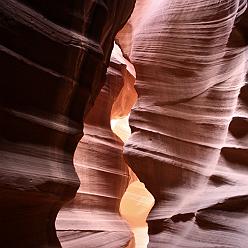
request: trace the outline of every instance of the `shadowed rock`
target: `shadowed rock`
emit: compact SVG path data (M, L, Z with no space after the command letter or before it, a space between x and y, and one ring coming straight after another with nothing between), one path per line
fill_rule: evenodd
M77 145L83 134L83 121L85 113L90 109L103 84L112 48L115 35L124 24L131 13L135 1L131 0L126 1L80 0L63 1L18 0L0 0L0 32L1 36L0 51L1 82L0 87L0 218L1 225L0 236L0 247L14 248L19 247L60 247L55 230L55 218L61 206L75 196L76 191L79 186L79 181L73 166L73 154Z

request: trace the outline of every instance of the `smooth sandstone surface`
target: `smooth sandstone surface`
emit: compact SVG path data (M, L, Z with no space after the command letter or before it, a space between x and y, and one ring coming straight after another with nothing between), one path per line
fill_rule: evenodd
M148 247L191 248L235 247L246 248L248 243L247 198L248 194L247 165L248 130L247 125L247 85L245 81L247 70L248 51L247 32L247 1L230 0L224 1L176 0L162 1L163 0L137 1L136 8L127 24L117 36L118 42L136 68L136 82L135 86L139 99L131 111L130 122L132 134L125 145L124 154L127 163L155 198L155 204L148 217L150 241Z

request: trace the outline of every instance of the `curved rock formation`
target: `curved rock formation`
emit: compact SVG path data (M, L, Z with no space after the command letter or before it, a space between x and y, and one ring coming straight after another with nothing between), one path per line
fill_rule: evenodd
M135 0L122 1L116 0L112 1L94 0L87 1L79 0L62 1L18 0L0 0L0 31L1 35L0 54L1 79L0 88L0 151L1 155L0 168L0 214L1 228L0 247L61 247L56 235L54 224L57 213L63 204L74 196L79 185L78 179L73 166L73 154L78 142L83 134L83 127L82 122L85 114L90 108L103 83L113 44L113 40L116 33L124 24L129 16L134 5Z
M149 223L150 242L149 247L186 247L190 248L237 247L245 248L248 242L247 217L247 206L248 184L245 178L247 174L247 108L244 104L244 94L247 98L246 85L241 91L242 104L237 105L237 99L241 88L244 84L248 58L247 35L247 12L245 12L247 1L230 0L224 1L176 0L162 1L152 0L150 1L138 1L137 6L142 6L143 12L135 11L128 25L118 36L123 51L128 55L136 70L136 88L138 95L138 100L130 115L131 137L125 145L125 157L128 164L155 197L155 205L148 217ZM128 41L121 41L121 37L127 37Z
M125 193L122 198L120 206L120 212L123 218L125 218L128 222L134 235L134 240L132 240L127 248L146 248L148 244L149 240L148 233L148 226L146 222L147 217L150 211L154 204L154 199L148 190L146 189L144 184L140 182L134 173L129 168L131 176L130 183Z
M128 116L130 113L131 109L137 100L137 94L134 88L134 86L136 74L132 64L127 60L123 57L122 59L123 63L125 63L127 67L127 69L123 78L124 79L123 86L111 109L111 120L115 119L119 119Z
M149 240L147 231L148 227L146 221L147 216L151 209L154 203L154 199L150 193L140 181L130 168L127 165L129 173L129 184L121 200L120 205L120 213L123 218L127 221L133 233L134 237L126 248L132 248L136 247L142 248L146 248ZM133 65L126 59L122 58L122 61L127 65L126 72L123 78L123 86L112 107L111 114L111 129L123 142L127 141L131 134L131 130L129 126L129 122L128 120L131 109L137 99L137 94L134 88L135 79L136 75Z
M127 224L119 215L119 208L121 199L127 187L129 179L128 168L123 158L123 142L112 132L110 124L112 105L117 98L126 82L125 81L131 77L120 49L115 45L111 58L110 66L107 72L107 79L105 84L95 102L94 106L88 114L85 120L84 136L79 143L75 153L74 161L75 167L81 182L80 187L75 198L60 211L56 223L56 227L63 247L73 248L78 247L113 247L118 248L127 246L132 237L132 234Z

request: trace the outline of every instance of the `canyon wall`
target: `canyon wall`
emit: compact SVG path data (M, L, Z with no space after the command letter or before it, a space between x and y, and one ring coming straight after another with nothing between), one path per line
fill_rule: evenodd
M127 163L155 197L155 204L148 217L150 247L157 248L212 248L217 247L246 248L248 241L248 184L247 180L248 150L248 88L245 82L248 65L248 21L247 0L204 1L200 0L138 0L133 15L125 26L134 6L135 0L73 0L69 1L27 0L0 0L0 54L1 81L0 88L0 247L62 247L75 248L88 247L99 247L118 248L127 246L132 236L127 224L119 215L120 202L130 179ZM123 157L123 143L111 130L110 119L128 115L137 95L131 88L135 75L131 62L135 67L137 80L135 86L139 98L129 115L132 134L126 143ZM123 208L123 215L133 217L133 225L143 226L144 222L135 222L141 212L134 214ZM115 39L123 51L114 48L110 64L109 63L116 33L123 27ZM59 240L56 235L55 220L59 211L56 227Z
M248 145L247 134L247 86L244 81L247 70L248 51L247 32L247 1L229 0L225 1L175 0L164 1L160 0L142 1L137 1L134 12L129 22L117 36L117 41L136 68L136 88L138 95L138 100L131 112L130 123L132 134L125 146L124 155L128 164L155 198L155 205L148 217L150 242L148 247L185 247L192 248L235 247L246 248L248 241L247 197L248 193L247 172L247 149Z
M0 247L61 247L55 232L55 218L62 205L74 197L79 185L79 181L73 166L73 155L76 147L83 134L83 122L84 116L90 109L104 82L115 35L125 23L132 11L135 1L103 0L42 1L38 0L0 0L0 32L1 36L0 51L1 82L0 87L0 193Z
M116 45L113 50L105 84L97 98L93 107L86 116L84 126L84 136L79 143L76 150L74 160L75 167L81 183L75 198L70 202L59 212L56 223L57 232L63 247L73 248L80 247L110 247L117 248L126 247L133 236L127 224L121 217L119 213L120 202L129 182L129 177L128 168L123 158L123 142L112 132L110 124L113 103L119 99L123 99L121 92L129 86L134 83L134 76L129 72L130 68L127 61L122 57L122 52ZM123 101L118 100L120 109L118 113L122 113L126 108ZM117 112L116 107L114 113Z

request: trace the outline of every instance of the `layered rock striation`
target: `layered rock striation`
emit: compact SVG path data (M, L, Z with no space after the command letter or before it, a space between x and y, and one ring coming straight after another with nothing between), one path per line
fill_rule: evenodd
M128 168L123 158L123 142L112 132L110 124L112 108L114 103L118 98L119 106L125 109L120 100L122 93L122 89L127 87L131 78L134 83L134 77L129 71L131 66L127 66L127 61L122 56L121 51L116 45L113 50L105 84L97 98L93 107L89 112L85 120L84 136L79 143L76 150L74 160L75 167L81 183L75 198L64 207L59 213L56 223L57 231L63 247L73 248L80 247L116 247L114 248L126 247L132 238L132 234L128 227L127 222L122 219L119 213L120 201L128 185L129 179L129 175ZM124 110L119 110L119 113Z
M79 181L73 166L73 154L77 145L83 134L83 121L85 113L90 109L103 84L112 48L115 35L124 24L131 13L135 1L129 0L124 2L116 0L112 1L93 0L87 1L78 0L68 1L10 0L0 0L0 31L1 35L0 52L1 81L0 86L0 201L0 247L61 247L55 232L55 219L58 211L64 203L74 197L79 185Z
M248 57L246 1L191 1L157 1L138 1L136 5L141 7L142 11L135 10L128 24L118 36L120 45L135 66L137 76L135 87L138 94L138 100L131 112L130 123L132 134L125 146L125 160L155 198L155 205L148 217L150 238L149 247L187 247L191 248L234 247L246 248L247 242L247 197L248 193L247 174L247 109L247 85L244 86Z

